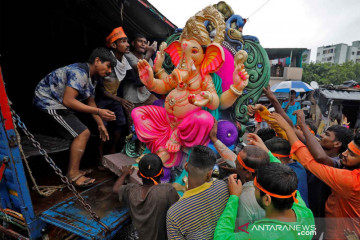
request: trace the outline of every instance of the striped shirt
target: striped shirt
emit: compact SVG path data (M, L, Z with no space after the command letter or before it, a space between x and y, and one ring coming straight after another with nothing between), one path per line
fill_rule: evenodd
M229 196L227 185L224 181L216 180L213 182L208 182L196 188L186 191L181 199L170 207L167 214L167 229L168 239L213 239L214 232L217 222L225 207Z

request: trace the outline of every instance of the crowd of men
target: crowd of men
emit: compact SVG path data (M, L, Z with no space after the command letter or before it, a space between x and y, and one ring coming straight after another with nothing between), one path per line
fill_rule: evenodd
M131 43L132 49L130 53L130 45L127 37L122 27L118 27L113 30L106 39L106 47L101 47L94 49L86 63L76 63L59 68L50 73L40 81L36 88L33 103L43 114L53 122L58 133L64 137L72 139L69 164L67 176L76 187L88 187L94 184L96 180L85 176L91 171L80 170L80 163L90 136L90 132L87 126L76 116L76 112L88 113L92 115L97 124L100 138L99 145L99 157L101 161L104 149L103 143L111 138L112 142L109 153L115 153L123 143L131 125L131 110L138 106L152 104L157 98L154 94L150 93L141 82L138 76L138 72L134 70L138 60L144 58L151 62L150 57L155 53L157 46L156 41L151 45L147 42L146 37L140 34L136 35ZM109 124L112 124L113 131L109 131ZM99 166L101 169L101 164L99 160Z
M306 119L301 109L297 111L293 96L288 103L281 105L268 87L263 90L276 111L272 113L263 105L248 106L249 115L259 114L270 126L247 136L247 145L238 152L233 152L217 138L217 124L216 120L210 136L216 150L232 172L225 181L212 178L213 169L218 160L215 152L206 146L196 146L192 149L187 162L184 167L188 174L187 190L181 198L170 183L160 183L164 173L162 160L155 154L146 154L138 164L138 174L143 184L127 183L127 178L134 170L129 166L123 167L121 176L114 185L113 190L119 196L119 200L128 205L133 225L140 239L322 239L357 239L360 235L360 132L353 133L350 129L342 126L332 126L319 136L316 136L316 128L312 122ZM98 126L100 138L104 141L109 140L111 133L114 141L110 152L114 152L131 124L130 114L133 108L142 105L153 104L157 97L145 88L134 70L139 59L146 59L152 64L151 57L157 49L156 41L151 46L144 35L136 35L130 43L123 29L119 26L106 39L106 46L95 49L86 63L76 63L57 69L46 76L35 89L34 105L59 126L59 131L64 135L73 139L70 149L70 157L67 176L76 187L88 187L94 184L96 179L86 177L87 171L80 170L80 164L90 133L86 125L79 120L73 112L81 112L91 114ZM114 131L110 132L107 123L115 123ZM99 152L103 153L103 146L99 143ZM130 51L130 44L134 48Z

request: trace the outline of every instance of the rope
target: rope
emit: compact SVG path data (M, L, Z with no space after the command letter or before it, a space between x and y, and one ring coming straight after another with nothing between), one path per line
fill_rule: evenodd
M122 23L123 25L123 11L124 7L123 4L123 0L121 3L121 7L120 14Z
M250 16L251 17L263 7L269 2L271 1L269 0L266 1L266 2L257 9L251 14L250 14L248 18L245 19L249 20Z
M29 175L34 186L33 185L32 189L37 191L39 195L46 197L47 197L51 196L54 192L60 189L62 189L66 187L66 185L50 186L38 186L36 181L34 177L33 176L31 169L24 153L21 143L20 139L21 139L19 134L17 130L16 124L14 124L14 130L16 134L17 142L22 158L29 173Z

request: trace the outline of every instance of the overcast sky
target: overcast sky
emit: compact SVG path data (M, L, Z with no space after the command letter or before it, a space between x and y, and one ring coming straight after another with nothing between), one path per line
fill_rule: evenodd
M311 49L311 61L315 61L316 55L317 47L341 43L351 45L353 41L360 40L360 0L264 0L227 0L226 2L231 6L236 14L246 18L250 17L243 30L243 35L250 35L257 36L264 48L306 48ZM210 4L218 3L220 0L147 0L156 8L168 19L180 28L183 28L188 18L192 16L197 12ZM265 2L266 5L259 9Z

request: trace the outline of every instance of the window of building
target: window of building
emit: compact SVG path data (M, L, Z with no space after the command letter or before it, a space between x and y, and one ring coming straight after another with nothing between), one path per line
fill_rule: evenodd
M324 49L323 54L327 54L335 52L334 51L334 49L327 49L329 50L325 50Z
M331 61L332 59L332 57L328 57L327 60L327 61Z
M352 55L355 55L355 52L352 52Z
M360 51L359 52L358 50L357 55L360 55Z

